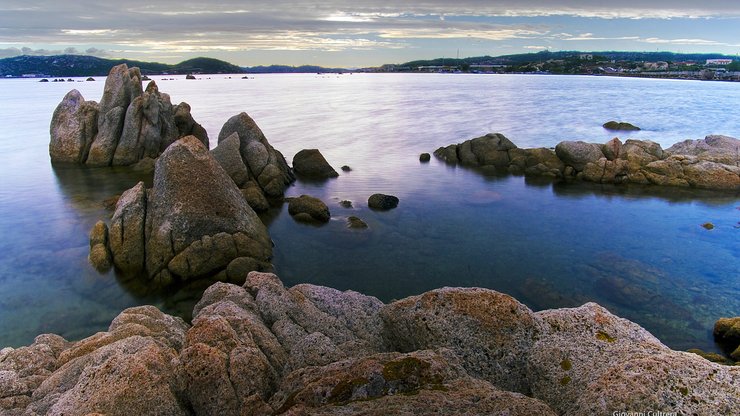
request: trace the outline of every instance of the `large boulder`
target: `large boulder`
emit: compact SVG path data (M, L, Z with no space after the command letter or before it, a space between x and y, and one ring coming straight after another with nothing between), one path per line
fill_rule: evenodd
M160 92L152 80L145 91L142 90L142 78L138 68L128 68L124 63L111 69L107 78L102 98L99 105L94 102L86 102L76 90L70 91L57 108L51 123L50 155L53 162L71 162L93 166L132 165L143 159L158 157L170 143L187 135L195 135L208 147L208 138L204 129L194 121L190 113L190 106L185 103L172 106L169 96Z
M695 156L700 160L708 161L730 165L737 165L740 160L740 139L722 135L708 135L704 139L698 140L687 140L675 144L665 150L667 154L676 155L686 155Z
M150 277L160 276L165 279L172 273L185 279L201 276L226 267L231 260L238 257L251 257L268 264L271 254L271 241L264 225L248 204L232 180L199 140L193 136L187 136L170 146L157 161L151 195L147 203L146 268Z
M49 152L52 162L73 163L82 163L86 160L91 145L98 130L98 104L93 101L86 101L77 90L70 90L65 96L54 112L50 126L50 137Z
M404 299L385 306L380 313L384 323L384 337L395 350L406 352L424 349L449 348L461 359L462 365L471 376L488 381L500 388L527 394L530 390L529 381L523 377L512 377L512 374L522 374L526 371L528 353L538 334L539 328L533 312L510 296L490 290L475 288L442 288Z
M295 179L292 171L282 154L271 146L260 129L251 117L243 112L230 118L223 126L218 137L219 144L229 138L232 134L236 133L239 139L240 144L239 148L241 157L248 170L250 178L254 180L262 189L265 195L269 197L281 197L287 187Z
M296 154L293 159L293 168L296 174L296 175L308 178L323 179L328 178L337 177L338 173L332 168L318 149L303 149Z
M254 270L271 270L270 260L272 251L272 244L266 229L235 184L221 166L195 136L188 136L169 146L156 163L153 188L147 192L142 182L125 192L118 201L111 223L108 242L114 263L121 272L134 275L146 273L156 286L168 285L174 279L183 280L214 276L221 271L225 271L232 261L240 259L240 265L251 264Z
M238 134L235 132L225 139L219 142L217 147L211 150L211 153L239 188L243 188L249 179L249 172L240 155L240 142Z

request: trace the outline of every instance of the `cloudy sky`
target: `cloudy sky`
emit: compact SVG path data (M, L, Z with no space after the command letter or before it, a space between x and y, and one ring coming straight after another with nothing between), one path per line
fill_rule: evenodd
M132 0L111 2L78 0L73 2L13 0L1 0L0 5L0 58L24 54L75 53L173 63L199 56L219 58L242 66L273 64L361 67L439 57L497 55L545 50L611 50L740 53L740 1L734 0L500 0L353 1L333 0L302 1L294 0L248 1L222 0L215 5L203 0Z

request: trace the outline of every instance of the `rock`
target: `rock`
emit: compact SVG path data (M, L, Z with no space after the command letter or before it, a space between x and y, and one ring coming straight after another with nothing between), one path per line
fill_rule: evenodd
M90 232L90 249L89 260L98 271L104 272L110 269L112 265L111 255L108 246L108 226L102 221L98 221Z
M512 142L500 133L489 133L489 134L463 142L454 148L440 149L434 153L450 163L459 163L470 166L492 166L498 169L506 169L509 165L510 159L508 151L517 148Z
M75 89L66 94L62 101L55 109L50 126L50 137L49 152L52 163L84 163L93 139L97 132L98 118L98 104L93 101L85 101L81 94Z
M715 324L713 331L714 339L719 343L724 346L726 350L730 352L730 356L736 361L740 361L740 317L734 317L732 318L720 318Z
M429 162L431 159L431 157L429 153L421 153L419 157L419 161L423 163Z
M318 149L303 149L296 154L293 159L293 168L297 176L322 179L327 178L337 177L338 173L330 166Z
M230 176L237 186L241 188L246 184L249 179L249 173L246 166L242 160L239 149L240 145L238 133L234 133L219 143L218 146L210 151L213 156Z
M388 343L396 350L406 352L424 349L449 348L461 361L462 365L472 377L485 380L502 389L526 394L531 390L527 378L511 377L511 374L523 374L526 370L529 351L539 332L538 324L532 311L509 296L495 291L477 288L442 288L404 299L385 306L379 313L385 325L383 334Z
M138 274L144 270L145 248L145 235L147 208L147 195L144 183L140 181L136 186L124 192L118 200L111 222L108 241L113 262L118 270L126 274Z
M609 121L605 123L604 122L603 127L608 130L619 131L637 131L641 130L640 128L631 124L626 122Z
M242 194L251 208L257 212L262 212L267 210L270 208L270 204L262 192L261 188L253 181L248 181L241 190Z
M368 225L361 219L355 216L350 216L347 220L347 226L348 228L357 229L364 229L368 228Z
M94 81L96 80L92 77L89 77L85 80L88 81Z
M513 173L523 173L527 175L561 177L565 166L552 149L542 148L524 149L516 148L509 151L510 162L509 169Z
M434 155L438 158L444 161L449 164L455 164L459 163L459 159L457 153L458 145L453 144L446 147L441 147L434 151Z
M715 228L715 226L710 222L705 223L701 224L702 227L708 230L711 230Z
M196 137L188 136L170 146L157 161L151 195L147 201L146 268L150 277L155 277L164 271L172 273L185 279L197 277L225 268L236 257L251 257L261 262L268 262L271 255L271 241L264 225L249 206L239 190L223 169Z
M195 135L208 147L208 138L206 132L190 115L190 106L185 103L173 106L168 95L160 93L153 80L143 92L141 85L141 75L138 68L128 68L124 63L112 68L106 80L103 95L99 105L91 101L86 103L76 90L70 91L57 108L51 124L50 156L53 162L70 162L92 166L133 165L143 159L153 159L159 156L163 150L181 136Z
M353 206L352 202L348 200L343 200L339 202L339 205L344 208L352 208Z
M695 156L700 160L704 160L729 165L736 165L740 159L740 140L732 137L720 135L710 135L701 140L688 140L677 143L667 149L666 152L673 155L688 155Z
M369 208L379 210L387 210L391 209L396 208L399 202L398 198L392 195L381 194L380 193L369 196L368 203Z
M686 351L697 355L709 361L720 364L727 365L734 365L734 361L720 354L711 352L706 352L699 349L690 349Z
M559 143L555 148L555 152L559 159L562 160L565 165L571 166L577 171L582 171L587 163L593 163L604 157L600 145L592 143L588 143L581 141L564 141Z
M345 172L349 172L352 171L351 167L347 166L348 165L343 165L341 168L341 170Z
M288 211L290 215L295 217L301 214L307 214L309 220L324 223L328 222L331 216L328 208L324 202L317 198L306 195L302 195L299 197L289 199Z
M282 196L287 186L295 180L293 173L281 153L273 148L267 141L264 135L255 122L245 112L232 117L225 123L220 132L218 138L219 143L229 138L232 134L237 133L240 143L240 152L242 159L247 167L250 175L262 189L266 197L278 197Z
M602 145L602 152L607 159L608 160L612 161L619 158L621 150L622 142L616 137Z
M187 74L185 78L187 80L194 80L197 78L192 74Z

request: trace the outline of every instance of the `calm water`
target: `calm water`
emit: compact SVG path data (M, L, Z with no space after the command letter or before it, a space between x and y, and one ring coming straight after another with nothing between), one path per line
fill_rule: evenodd
M521 147L552 146L563 140L605 141L614 136L599 126L610 119L629 121L645 129L620 138L651 139L667 147L678 140L702 138L709 133L740 137L740 84L588 77L407 74L358 74L350 75L257 75L247 80L214 76L195 81L163 80L157 83L175 102L186 101L215 144L221 125L231 116L245 110L257 121L271 143L289 159L302 148L319 148L333 166L350 165L353 170L325 183L297 182L288 195L312 194L329 204L333 220L321 228L294 223L284 206L264 216L276 245L274 265L287 285L308 282L371 294L388 301L442 286L482 286L509 293L535 310L596 301L617 314L640 323L671 347L715 349L709 332L717 317L740 314L740 199L739 195L669 189L614 187L532 181L516 176L492 177L438 163L419 164L418 154L490 132L501 132ZM28 345L38 333L53 332L74 340L104 329L121 309L146 302L187 318L202 286L165 293L149 293L142 284L96 273L87 262L87 235L94 222L109 215L100 202L144 179L117 169L51 168L48 155L49 123L54 108L69 89L78 88L86 99L100 100L104 81L41 84L33 80L0 80L0 300L0 345ZM374 192L392 193L401 199L399 207L386 213L367 210L366 198ZM369 231L350 231L344 227L347 216L358 215L370 225ZM339 200L352 200L353 209L340 208ZM716 226L709 232L699 225L709 221Z

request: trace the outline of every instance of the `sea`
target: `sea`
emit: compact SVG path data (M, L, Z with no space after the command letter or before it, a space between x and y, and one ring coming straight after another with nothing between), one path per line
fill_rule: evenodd
M597 302L615 314L638 323L670 347L681 350L696 348L717 352L711 333L714 322L721 317L740 315L740 193L659 187L599 185L487 174L435 160L420 164L419 154L493 132L502 133L520 147L553 147L562 140L579 140L602 143L614 137L655 141L666 148L676 142L718 133L740 138L740 83L581 76L462 74L352 74L199 75L194 81L171 75L152 77L174 103L188 102L195 120L204 126L215 148L220 127L232 116L245 111L257 122L271 144L290 161L300 149L318 148L341 176L325 181L298 181L287 190L287 196L311 195L326 201L333 219L319 227L293 221L284 204L262 215L274 242L273 267L286 286L308 283L361 292L388 302L440 287L484 287L509 294L535 311ZM154 292L143 280L122 278L112 271L101 275L88 263L88 233L96 221L111 218L103 202L143 180L151 184L151 178L120 168L54 167L48 156L49 126L53 111L68 91L77 88L87 100L101 100L105 77L93 81L39 83L37 79L2 79L0 88L0 347L28 345L40 333L57 333L72 341L106 330L111 320L125 308L150 303L187 321L207 282ZM383 212L367 209L367 198L376 192L398 196L399 207ZM626 121L643 128L638 132L610 132L601 127L608 120ZM348 216L359 216L370 228L353 231L346 226ZM352 202L351 209L339 205L344 199Z

